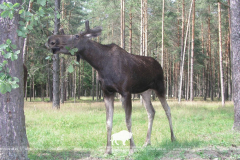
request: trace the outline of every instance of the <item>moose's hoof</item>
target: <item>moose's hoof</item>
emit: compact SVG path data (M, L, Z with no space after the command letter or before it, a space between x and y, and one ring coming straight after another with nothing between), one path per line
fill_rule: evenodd
M107 147L105 153L105 155L111 155L112 153L112 148L111 147Z
M151 145L151 142L149 141L145 141L144 145L142 146L145 147L146 147Z
M131 147L129 151L129 155L131 155L136 151L136 147L134 146L132 147Z
M171 140L172 142L176 141L176 139L174 135L172 138L171 136Z

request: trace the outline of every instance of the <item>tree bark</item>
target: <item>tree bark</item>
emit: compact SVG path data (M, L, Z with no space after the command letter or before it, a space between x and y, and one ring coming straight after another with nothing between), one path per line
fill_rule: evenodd
M94 80L95 76L94 75L95 70L92 66L92 91L91 92L92 96L92 100L94 100L94 88L95 88L94 84Z
M163 4L162 9L162 46L161 61L161 65L163 68L163 63L164 49L164 19L165 9L164 11L165 4L165 0L162 0L162 6Z
M125 0L121 0L121 46L124 50L125 48Z
M238 0L232 0L230 1L231 21L231 41L232 61L232 65L233 73L232 71L233 87L233 92L234 110L234 123L233 128L238 131L240 131L240 66L240 23L239 19L240 15L240 1Z
M140 43L140 55L143 56L147 56L147 0L141 0L141 28Z
M132 53L132 26L133 20L132 22L133 15L132 17L132 13L130 10L129 19L130 19L129 26L129 53Z
M148 15L147 8L147 0L143 0L145 1L144 14L145 12L144 17L144 55L147 56L148 56L148 20L147 13Z
M182 28L181 43L181 59L183 55L184 45L184 38L185 24L185 2L186 1L182 0ZM183 61L180 61L180 67L182 62Z
M76 80L77 82L76 70L77 70L75 65L74 70L74 85L73 83L74 87L74 103L76 103L76 91L77 85Z
M19 79L19 88L13 89L5 94L0 94L0 159L7 160L28 159L27 154L27 148L28 142L26 132L25 122L24 107L24 87L23 81L24 77L23 64L23 51L22 53L23 42L22 38L19 38L17 34L19 15L15 14L13 19L5 18L0 17L0 44L5 43L7 39L10 39L12 43L16 45L17 49L13 51L19 50L21 51L19 55L17 60L13 61L6 59L8 63L5 65L9 68L11 77L15 77ZM8 2L14 3L23 3L19 0L8 0ZM4 59L2 54L0 54L0 63L2 63ZM7 0L0 0L1 4Z
M190 18L193 5L194 0L192 0L189 12L189 14L187 28L185 36L186 36L185 39L184 45L183 54L181 58L180 74L179 83L178 98L178 102L181 102L181 94L182 88L183 72L184 62L185 56L186 44L187 42L188 30L190 26Z
M78 92L78 99L80 99L81 93L81 61L82 61L80 58L79 65L79 74L78 72L79 77L78 80L79 78Z
M213 101L213 80L212 76L213 78L212 73L212 57L211 53L212 55L211 50L211 25L210 27L211 23L211 19L210 16L211 12L211 8L209 4L208 13L209 13L208 22L208 46L207 50L208 48L209 63L209 72L210 70L209 77L209 86L211 101Z
M224 88L224 84L223 69L222 54L222 43L221 28L221 4L222 3L218 2L218 25L219 29L218 27L219 33L219 52L220 68L220 74L221 90L222 106L225 106Z
M55 109L60 109L60 104L59 87L59 54L54 54L53 57L53 103L52 108ZM57 18L57 14L60 13L60 0L55 0L55 16L54 31L54 35L57 35L59 31L60 27L60 19Z
M24 38L23 53L23 62L25 65L26 59L27 50L26 52L27 49L27 45L29 37L29 35L28 33L26 38ZM33 4L33 1L29 1L28 12L31 12ZM28 21L26 25L26 29L27 27L30 23L30 21Z
M62 104L64 103L65 91L65 59L63 58L61 58L61 79L60 77L61 81L61 99L60 100Z
M192 15L193 13L192 18L192 41L191 45L192 43L191 52L191 64L190 79L190 101L193 101L194 97L193 99L194 96L193 91L193 78L194 74L193 72L194 56L194 41L195 25L195 0L193 0L193 10Z

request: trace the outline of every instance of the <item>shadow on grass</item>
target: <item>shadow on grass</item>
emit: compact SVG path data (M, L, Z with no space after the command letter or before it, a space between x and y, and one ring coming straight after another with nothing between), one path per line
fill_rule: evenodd
M30 150L32 151L28 151L28 158L31 160L57 160L74 159L82 159L88 157L90 157L90 151L82 151L64 150Z
M180 142L176 141L173 142L169 141L165 141L155 147L149 146L144 148L140 150L135 154L133 155L134 159L139 160L151 160L158 159L162 157L172 151L183 151L183 152L191 149L197 147L199 147L201 143L200 141L193 140L191 141Z

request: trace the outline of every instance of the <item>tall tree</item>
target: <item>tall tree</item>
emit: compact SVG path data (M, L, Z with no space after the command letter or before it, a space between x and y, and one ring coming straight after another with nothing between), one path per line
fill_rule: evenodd
M234 123L233 128L236 130L240 131L240 66L240 23L239 19L240 15L240 1L238 0L232 0L230 1L231 21L231 41L232 61L232 65L233 73L232 71L233 79L233 92L234 110Z
M194 72L193 72L194 56L194 40L195 36L194 38L195 34L194 35L195 31L195 0L193 0L193 5L192 20L192 39L191 46L192 44L191 51L191 64L190 79L190 101L193 101L194 94L192 93L194 92L193 89L193 78Z
M220 62L219 60L220 66L220 74L221 90L222 106L225 106L224 88L224 84L223 69L222 54L222 38L221 23L221 4L222 3L218 2L218 26L219 42L219 58Z
M165 0L162 0L162 48L161 61L161 65L163 68L163 64L164 50L164 16L165 12L164 8L165 4Z
M94 100L94 93L95 95L94 90L94 80L95 76L94 75L95 70L92 66L92 91L91 92L92 96L92 100Z
M65 91L65 60L63 56L60 60L61 62L61 75L60 73L61 77L60 81L61 79L61 96L60 100L62 104L64 103Z
M59 88L60 84L59 77L59 54L54 54L53 57L53 105L53 109L60 109L60 98L59 93L60 95ZM58 14L60 14L60 0L55 0L55 8L54 15L55 13L54 30L54 35L57 35L59 31L60 27L60 18L58 18Z
M147 21L147 0L141 0L141 24L140 29L141 27L140 43L140 55L147 56L147 43L148 39L147 34L147 24L148 26Z
M125 0L121 0L121 46L124 50L125 48Z
M184 64L185 54L187 39L188 34L188 30L190 26L190 19L192 11L193 5L194 0L192 0L189 12L189 14L187 28L186 32L185 36L186 35L184 43L183 52L181 59L180 73L179 84L178 98L178 102L181 102L181 92L182 88L183 72Z
M22 55L23 44L17 33L19 20L19 15L16 13L12 14L12 18L4 17L6 18L0 17L0 45L5 44L11 47L13 52L20 50L20 54L18 54L18 58L12 62L11 58L7 58L3 55L3 51L1 47L0 59L1 71L1 79L2 77L2 69L4 68L9 71L8 76L18 78L19 82L18 83L19 87L11 90L7 89L8 92L4 94L0 91L0 153L0 159L7 160L28 159L27 154L27 146L28 142L27 140L25 123L24 108L24 103L23 66L23 60ZM0 0L1 4L6 2L14 4L18 3L20 4L23 2L20 0ZM15 48L11 46L16 45ZM4 89L1 87L1 91ZM2 9L0 11L2 14ZM5 53L9 52L9 50L6 52ZM2 78L1 81L2 84Z

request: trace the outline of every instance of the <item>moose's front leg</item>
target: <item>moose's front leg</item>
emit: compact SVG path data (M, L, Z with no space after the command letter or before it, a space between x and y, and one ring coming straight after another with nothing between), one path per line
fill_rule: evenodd
M106 119L107 135L107 144L105 154L112 154L111 140L112 126L113 119L114 105L114 94L112 95L106 95L105 93L104 99L106 110Z
M129 132L132 132L131 129L132 124L131 119L132 109L131 94L132 93L127 93L123 95L122 96L123 100L122 102L125 112L126 120L125 118L126 122L127 128ZM133 139L133 135L130 140L130 154L134 153L135 145Z

